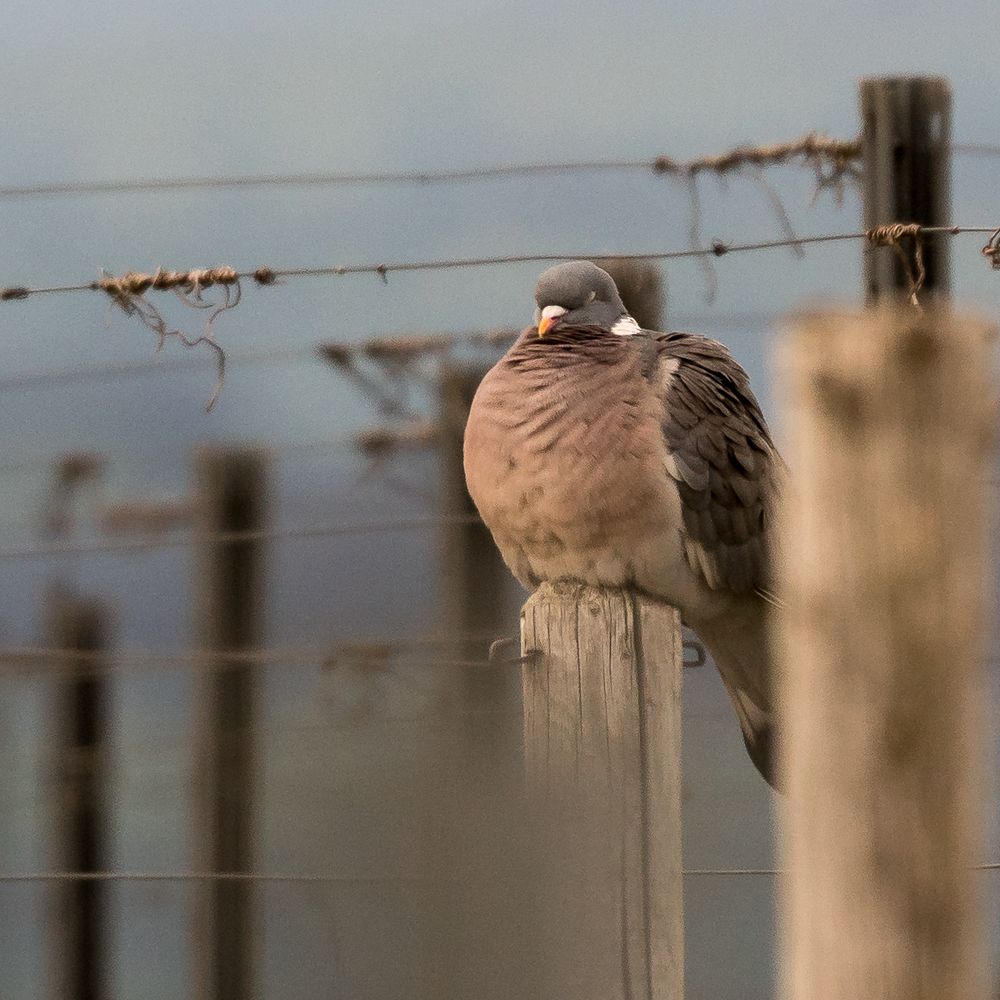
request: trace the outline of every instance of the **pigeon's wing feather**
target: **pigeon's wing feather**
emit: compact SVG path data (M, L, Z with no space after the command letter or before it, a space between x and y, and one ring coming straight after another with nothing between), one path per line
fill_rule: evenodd
M662 429L667 451L667 470L675 483L681 503L683 548L689 566L714 591L735 596L726 613L698 621L696 608L689 617L713 657L738 714L749 755L762 775L775 788L773 753L776 738L773 724L770 661L768 639L771 535L785 471L744 370L721 344L707 338L684 334L668 334L656 336L663 407Z
M664 388L663 432L668 454L667 471L675 481L681 501L685 554L690 566L712 589L741 594L765 592L770 584L768 544L784 470L745 372L723 345L705 337L674 333L655 336Z

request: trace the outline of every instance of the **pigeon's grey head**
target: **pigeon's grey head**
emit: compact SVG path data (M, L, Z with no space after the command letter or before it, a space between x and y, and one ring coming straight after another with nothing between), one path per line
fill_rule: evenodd
M557 325L592 325L612 329L616 332L624 332L621 321L629 318L614 281L608 273L589 261L574 261L550 267L539 278L535 292L536 303L535 322L540 338ZM636 332L639 327L631 320L629 332Z

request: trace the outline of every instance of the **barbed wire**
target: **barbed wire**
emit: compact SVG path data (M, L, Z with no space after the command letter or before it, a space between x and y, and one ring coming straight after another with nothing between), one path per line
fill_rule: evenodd
M709 246L666 251L563 253L552 252L471 257L285 268L259 267L248 270L238 270L228 266L182 271L128 272L120 276L109 276L83 283L46 286L12 286L0 288L0 301L22 300L36 295L102 291L116 300L131 300L153 290L173 290L191 296L214 286L234 286L243 280L252 280L261 286L274 285L279 279L295 277L338 277L370 274L386 280L388 274L498 266L522 263L549 263L603 258L610 260L668 260L725 256L730 254L849 241L872 239L872 234L897 225L915 226L910 223L889 223L867 230L729 244L718 239ZM993 234L997 226L942 225L938 226L916 226L914 233L922 237L944 235Z
M393 264L364 264L278 269L263 265L250 271L240 271L228 265L182 271L158 269L155 273L129 272L120 276L108 275L86 284L38 287L14 286L0 288L0 301L16 301L43 294L102 290L127 315L135 317L155 335L157 351L171 338L189 349L203 345L215 354L216 378L205 405L206 411L211 411L222 392L226 373L226 353L215 339L213 323L223 313L235 308L242 299L242 281L251 279L261 286L272 285L287 277L377 274L385 283L390 272L422 271L495 265L529 261L548 262L564 259L588 259L596 255L569 255L533 254L429 261L406 261ZM615 259L675 259L681 257L719 256L734 251L827 242L855 237L843 234L778 241L769 241L751 245L728 245L716 242L710 250L706 248L648 254L618 254ZM154 291L174 291L183 303L192 308L210 310L201 333L189 335L179 328L170 328L155 304L146 295ZM216 287L221 289L220 298L214 302L204 297L205 292ZM384 400L391 410L396 401L391 396ZM352 371L355 376L366 383L362 373Z
M213 322L220 314L236 307L242 297L242 281L251 279L261 286L273 285L282 278L374 274L386 282L390 273L411 272L491 266L528 262L549 263L565 260L672 260L690 258L705 260L729 254L866 239L875 247L890 246L903 258L910 281L910 300L919 308L918 294L923 281L923 239L936 235L992 234L984 252L995 263L991 248L998 226L929 226L896 222L849 233L835 233L742 243L713 242L709 247L695 246L682 250L608 254L526 254L480 257L277 269L267 266L241 271L228 266L180 271L159 269L153 273L131 271L119 276L108 275L85 284L50 286L13 286L0 288L0 301L16 301L43 294L102 290L128 315L135 316L156 335L158 351L172 337L187 347L207 346L216 354L216 380L204 408L211 410L223 389L227 354L214 338ZM155 305L146 297L149 291L174 291L187 306L210 311L201 335L189 335L178 329L170 329ZM348 368L346 347L326 344L323 349L328 360L339 363L364 385L369 385L363 373ZM412 356L429 350L426 337L397 348L397 356L407 352ZM912 240L914 262L911 266L901 247L903 237ZM692 243L700 242L696 197L691 236ZM204 292L217 286L222 289L220 302L207 301ZM714 295L714 270L709 275L710 298ZM443 349L441 338L432 338L435 351ZM73 379L72 373L60 373L64 379Z
M228 266L182 271L128 272L120 276L106 276L89 282L44 286L10 286L0 288L0 301L22 300L37 295L101 291L116 299L141 296L152 290L181 290L185 292L210 288L215 285L234 285L243 280L253 280L260 286L273 285L281 278L300 277L337 277L370 274L384 280L391 273L474 268L521 263L547 263L598 258L621 260L663 260L717 256L733 253L819 243L863 239L864 231L740 244L727 244L717 240L710 248L693 248L670 251L651 251L631 253L555 253L551 252L379 263L367 263L289 268L260 267L241 271ZM926 231L959 232L993 232L996 227L949 227Z
M729 173L747 166L780 165L798 161L825 173L823 182L830 184L833 178L846 176L861 153L860 139L835 139L816 132L810 132L799 138L786 142L757 145L740 145L724 152L687 159L679 159L666 155L643 158L509 164L456 169L352 172L307 172L274 174L76 181L0 186L0 199L13 199L52 195L70 195L124 193L241 187L393 185L406 184L426 185L486 180L519 176L535 176L581 172L640 171L657 175L690 176L703 172Z
M711 154L684 160L665 155L627 159L603 159L505 164L457 169L348 172L301 172L161 178L127 178L0 185L0 199L11 200L57 195L92 195L126 193L141 193L232 188L349 186L372 185L424 185L458 183L516 177L533 177L576 173L643 172L658 175L687 175L710 171L725 173L747 166L785 165L795 160L829 163L835 170L861 159L861 139L833 139L818 133L808 133L801 138L784 143L738 146L721 154ZM949 148L954 155L1000 156L1000 144L953 143Z

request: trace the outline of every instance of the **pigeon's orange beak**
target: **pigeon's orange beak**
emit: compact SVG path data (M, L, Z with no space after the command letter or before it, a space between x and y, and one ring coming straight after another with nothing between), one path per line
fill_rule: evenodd
M548 305L543 308L539 317L537 328L538 336L543 337L554 326L558 323L567 311L564 307L556 305Z

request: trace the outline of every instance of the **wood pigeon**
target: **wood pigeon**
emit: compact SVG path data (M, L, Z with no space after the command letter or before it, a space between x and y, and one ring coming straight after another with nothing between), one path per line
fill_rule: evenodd
M591 262L577 261L549 268L537 281L535 321L482 380L471 407L464 440L465 475L470 493L513 575L529 590L544 581L571 579L598 586L632 588L675 605L712 654L733 702L751 760L768 782L774 785L770 649L768 643L770 569L769 550L785 471L745 372L722 344L699 335L644 331L627 313L612 277Z

